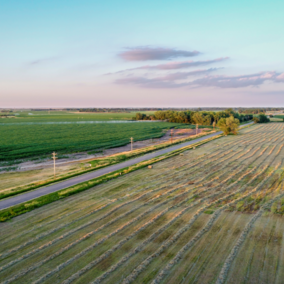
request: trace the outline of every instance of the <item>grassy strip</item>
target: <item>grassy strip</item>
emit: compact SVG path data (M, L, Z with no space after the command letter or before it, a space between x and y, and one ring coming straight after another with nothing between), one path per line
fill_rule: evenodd
M171 157L175 156L185 151L221 137L224 135L218 135L205 140L182 148L159 156L149 160L138 163L134 165L102 176L70 187L56 192L52 193L46 195L9 208L0 211L0 222L4 222L12 218L30 211L37 208L55 201L69 196L83 191L91 188L99 184L106 182L110 180L137 170Z
M119 163L151 152L169 147L178 144L189 141L211 134L207 132L208 133L203 133L196 136L195 137L179 139L172 142L174 143L167 142L156 145L151 146L144 148L135 150L131 152L125 152L122 154L116 154L109 157L102 158L89 161L87 162L93 166L87 169L76 171L71 172L73 173L65 174L61 175L54 179L54 178L49 179L42 181L34 182L23 186L12 188L1 193L0 194L0 200L6 198L22 193L29 191L61 181L83 174L99 169Z

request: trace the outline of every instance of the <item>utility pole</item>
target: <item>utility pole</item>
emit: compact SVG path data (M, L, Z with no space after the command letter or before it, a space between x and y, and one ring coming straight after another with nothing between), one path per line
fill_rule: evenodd
M133 149L133 137L130 138L131 142L131 152Z
M173 129L171 129L171 142L172 144L173 134Z
M54 161L54 179L55 177L56 171L55 166L55 162L57 158L56 155L57 155L54 151L52 154L52 158Z
M198 124L196 124L196 136L198 132Z

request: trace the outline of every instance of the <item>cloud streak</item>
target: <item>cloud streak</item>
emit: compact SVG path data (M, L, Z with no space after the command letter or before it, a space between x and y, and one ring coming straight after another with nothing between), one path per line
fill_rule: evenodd
M106 75L110 75L122 73L130 71L139 70L146 70L150 71L155 70L174 70L200 66L205 65L217 63L225 61L229 59L229 57L222 57L211 60L199 61L190 61L176 62L172 62L163 64L153 65L146 65L139 67L122 70L116 72L104 74Z
M29 63L30 66L35 66L43 64L54 61L59 59L59 57L47 57L49 58L44 58L35 60L30 62Z
M254 74L237 76L207 76L203 78L198 79L192 82L193 85L201 86L206 87L233 88L239 88L253 86L258 86L262 85L265 81L280 82L284 82L284 73L278 73L273 71L271 72L263 72Z
M219 69L220 68L212 68L203 70L198 70L187 72L177 72L168 74L164 76L152 78L139 77L137 76L130 77L118 79L114 82L118 84L129 85L137 85L141 87L148 88L177 88L185 86L189 85L188 84L187 82L178 83L174 81L177 81L186 79L191 76L195 76L207 74L211 72L213 72Z
M140 61L161 60L167 60L179 57L191 57L199 55L201 53L198 51L190 51L174 49L170 48L146 47L134 47L120 53L119 55L123 60L128 61Z
M130 77L119 79L115 81L117 84L132 85L137 85L144 88L178 88L187 86L188 87L206 87L229 88L233 88L256 87L262 85L265 81L277 82L284 82L284 73L280 73L272 71L270 72L263 72L254 74L235 76L229 76L215 75L217 76L208 75L198 79L192 81L182 82L177 82L178 80L182 80L186 79L191 76L201 75L217 70L216 68L205 70L198 70L190 72L178 72L169 74L165 76L153 78L137 77Z
M134 70L144 69L151 70L168 70L181 69L185 68L194 67L211 64L221 62L229 59L229 57L220 57L222 58L212 59L214 60L196 61L192 61L176 62L172 62L163 64L155 65L150 65L142 66L137 68L131 69Z

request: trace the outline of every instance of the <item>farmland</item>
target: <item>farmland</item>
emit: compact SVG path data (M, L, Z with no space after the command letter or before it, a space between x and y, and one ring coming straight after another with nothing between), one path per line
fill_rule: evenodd
M1 132L0 161L6 161L43 155L50 155L53 150L62 154L83 151L88 151L121 146L129 143L131 136L136 140L142 140L160 137L164 134L162 129L168 129L179 124L157 122L151 123L141 123L109 123L89 124L63 124L47 125L43 124L37 125L0 125Z
M31 115L24 113L15 119L9 118L1 119L0 124L1 139L0 144L0 161L12 161L20 159L35 158L49 156L54 150L60 154L75 153L85 151L93 151L121 146L129 143L130 137L134 137L134 141L156 138L163 136L166 130L173 127L193 127L190 125L186 125L179 123L153 122L131 122L127 121L133 113L124 113L115 114L111 113L103 114L80 114L60 113L56 112L50 115L43 112L39 114L35 113Z
M97 121L120 120L130 120L134 115L135 117L135 112L121 113L88 113L80 112L58 111L32 111L24 110L22 111L18 110L10 114L14 117L2 118L0 119L0 123L13 123L26 122L24 123L31 122L45 122L49 121L54 122L69 121L67 122L86 121L93 121L93 120ZM150 114L152 112L147 112Z
M241 130L240 135L224 137L179 155L155 164L153 169L145 168L97 186L83 192L32 211L0 225L1 238L0 245L0 278L3 283L162 283L282 283L284 274L283 242L284 186L283 182L284 150L284 125L280 123L271 123L264 125L257 125Z

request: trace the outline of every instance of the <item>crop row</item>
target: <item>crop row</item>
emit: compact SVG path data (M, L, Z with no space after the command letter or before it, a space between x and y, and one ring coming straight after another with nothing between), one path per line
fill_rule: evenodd
M112 220L107 223L103 225L99 228L91 232L77 240L63 248L58 251L54 254L33 266L21 272L17 275L12 278L13 280L35 269L42 265L48 261L58 256L87 238L91 237L95 233L104 228L116 222L120 219L122 219L131 213L138 209L138 206ZM110 237L122 230L143 217L147 214L151 212L161 206L186 194L193 189L189 189L184 192L164 201L161 203L149 209L125 224L118 229L113 232L109 235ZM81 252L81 253L65 263L61 265L38 280L36 283L39 283L65 267L68 263L69 264L95 247L100 244L107 239L103 238L95 243L95 244ZM156 199L161 197L161 194L153 199L142 205L141 204L139 208L155 200ZM166 209L167 211L176 206L173 205ZM190 199L194 196L189 196L185 201ZM8 280L4 283L10 283L12 280ZM167 192L162 195L169 194ZM176 188L175 191L181 188ZM173 191L171 189L171 194Z
M264 213L265 209L269 207L272 204L284 196L284 192L263 205L261 207L257 214L254 215L245 227L235 245L232 249L223 266L219 274L216 284L223 284L225 281L232 263L234 260L240 248L252 227L257 219Z
M179 213L169 222L152 235L146 240L137 248L133 249L129 254L121 259L121 261L113 267L110 270L100 277L94 282L92 283L98 283L103 279L107 277L111 272L115 270L132 256L140 251L141 251L142 247L143 247L155 238L168 228L175 221L180 217L187 211L198 204L216 196L220 194L219 192L214 192L214 193L199 200L190 205L185 208ZM104 259L109 256L110 252L111 253L118 248L114 247L109 250L104 254L100 257L89 264L73 276L68 279L69 280L63 283L69 283L93 267L100 261ZM210 189L205 189L198 193L204 193L210 191L211 191L215 188L208 188ZM188 200L184 200L174 207L177 207L181 205L187 201ZM128 240L128 237L124 238Z
M18 259L20 262L21 259L22 258ZM125 216L120 216L123 217ZM177 195L176 197L178 197ZM132 211L132 210L131 209L131 211ZM5 267L6 269L6 266ZM3 268L4 268L4 267L3 266Z
M0 266L0 271L2 271L24 259L50 246L84 228L102 220L109 216L116 211L121 208L145 197L150 192L148 192L132 200L127 201L122 204L117 206L110 211L103 215L69 231L51 241L48 242L18 258L1 267ZM149 201L135 207L121 215L113 219L107 223L103 225L93 232L89 233L91 235L101 230L107 226L112 224L149 203L160 197L171 193L182 188L183 186L179 185L173 188L154 198ZM6 257L14 252L19 250L55 232L62 228L67 226L67 224L63 224L55 228L42 234L33 239L32 239L25 243L6 252L1 255L3 258ZM155 192L162 189L161 188L150 191ZM73 222L72 220L68 225Z
M199 216L206 210L215 204L217 204L245 190L246 190L247 185L235 191L219 199L209 203L198 210L194 215L183 228L182 228L172 237L169 240L165 241L159 249L145 260L125 279L124 278L123 284L128 284L133 282L142 271L146 269L147 266L151 263L153 259L157 257L168 248L168 247L176 242L184 232L188 230ZM268 179L276 169L273 171L253 190L248 194L254 194L257 190L263 186L263 185ZM267 169L267 165L261 172L254 176L254 178L250 180L248 184L250 184ZM239 201L250 196L246 194L232 202ZM223 209L230 207L226 205L226 207L222 207ZM228 204L234 204L230 203Z
M85 267L73 275L65 281L62 283L66 284L70 283L81 276L84 273L89 270L96 265L101 261L106 258L113 252L123 245L127 239L128 241L130 237L127 237L123 240L117 245L112 248L106 252L101 256L90 263ZM200 203L201 201L203 202L209 198L211 198L220 194L219 192L216 192L212 194L211 195L204 198L195 203L194 205ZM208 188L210 189L205 189L198 193L204 193L208 191L211 191L215 188ZM103 276L99 278L102 279L106 278L109 273L103 275ZM126 257L124 257L122 261L122 263L126 261ZM164 231L169 225L167 223L166 227L163 227ZM180 205L187 201L180 201ZM141 250L134 249L135 253ZM188 206L186 210L187 210L193 206ZM116 268L110 269L114 271L117 267L116 265ZM93 283L98 283L98 279ZM182 210L183 213L185 213L185 210ZM132 237L136 234L131 234ZM146 243L150 242L148 240ZM152 240L152 237L149 238ZM133 252L130 254L133 255ZM142 227L144 228L144 224ZM236 173L232 174L235 175ZM137 231L139 230L140 232L139 228Z
M153 284L157 284L161 282L165 276L169 273L170 269L180 261L183 257L187 250L189 250L205 233L209 231L213 224L220 214L222 212L226 209L230 208L229 207L234 205L255 193L262 188L263 185L265 184L272 174L271 172L257 187L240 197L224 205L220 208L217 209L207 223L202 230L201 230L188 242L183 246L172 260L166 266L158 275L152 283ZM228 197L224 197L219 200L214 201L218 203L227 198ZM235 192L239 192L239 190Z

